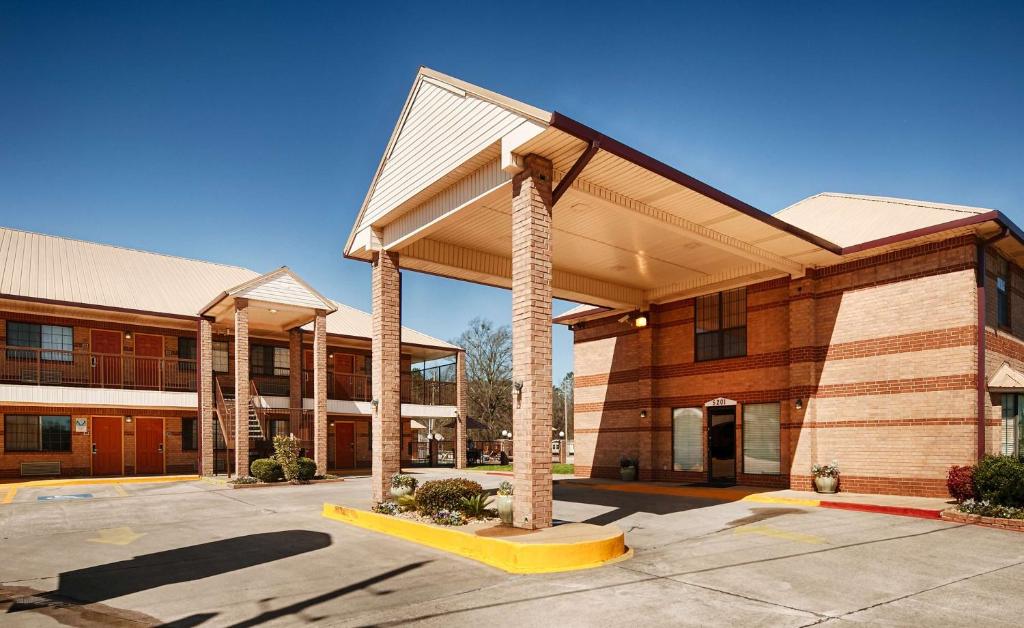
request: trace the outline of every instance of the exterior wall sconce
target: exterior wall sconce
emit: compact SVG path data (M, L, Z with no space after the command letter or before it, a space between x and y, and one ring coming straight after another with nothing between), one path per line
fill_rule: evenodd
M648 316L644 313L640 313L634 318L633 322L635 327L640 328L646 327L648 323Z
M126 340L130 340L132 337L132 335L130 331L126 332L125 333L124 337Z
M645 410L641 410L640 413L640 418L646 418L647 416L647 411Z
M802 398L797 398L795 402L795 406L797 410L801 410L803 407L803 402Z
M126 415L124 418L126 423L132 423L133 419L133 417L129 415Z
M515 391L519 394L521 394L524 385L522 381L515 381L514 384Z
M373 399L371 402L372 407L375 409L379 406L379 400L377 399Z

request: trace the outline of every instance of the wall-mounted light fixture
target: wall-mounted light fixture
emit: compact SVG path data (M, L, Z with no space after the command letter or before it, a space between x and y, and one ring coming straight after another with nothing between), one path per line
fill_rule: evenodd
M645 409L640 411L640 418L646 418L647 416L647 412Z
M648 322L648 318L646 313L639 313L634 317L633 322L634 326L638 328L642 328L647 326Z
M515 381L514 383L514 387L515 391L519 394L521 394L524 385L522 381Z
M126 415L124 418L126 423L132 423L133 417L129 415Z
M376 409L379 405L379 400L377 399L373 399L371 402L372 407Z
M275 314L278 313L278 310L273 308L271 308L268 310L271 314Z
M132 337L132 335L130 331L126 332L125 333L124 337L126 340L130 340Z
M802 398L797 398L795 402L795 406L797 410L801 410L803 407L803 402Z

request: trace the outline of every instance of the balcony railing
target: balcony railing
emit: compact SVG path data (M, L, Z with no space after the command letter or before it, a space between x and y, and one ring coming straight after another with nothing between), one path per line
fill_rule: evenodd
M196 361L185 359L108 354L89 352L5 346L0 346L0 382L10 384L87 387L184 392L196 392Z
M456 385L455 381L425 380L415 373L402 375L401 392L402 403L427 405L456 405ZM350 373L336 373L329 370L327 376L327 398L333 400L372 401L372 381L370 376ZM314 392L313 379L314 375L312 370L303 370L303 397L312 397Z

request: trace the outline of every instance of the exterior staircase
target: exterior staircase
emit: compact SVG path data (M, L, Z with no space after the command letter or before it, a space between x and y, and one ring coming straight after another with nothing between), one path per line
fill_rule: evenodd
M215 394L215 411L220 429L224 437L226 445L229 450L235 448L235 411L236 401L233 389L222 389L219 379L214 378ZM265 413L266 403L252 382L248 407L248 439L263 439L267 437L267 427Z

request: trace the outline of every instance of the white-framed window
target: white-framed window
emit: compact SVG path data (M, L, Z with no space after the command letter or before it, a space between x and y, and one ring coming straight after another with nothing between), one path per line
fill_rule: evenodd
M704 446L703 413L702 408L674 408L672 419L673 471L702 471Z
M1002 419L1003 435L1001 447L1001 454L1009 456L1020 456L1024 448L1024 428L1022 416L1024 409L1024 395L1014 394L1002 394Z
M764 403L762 404L744 404L742 409L743 413L743 420L742 424L744 453L744 474L780 474L780 403Z

